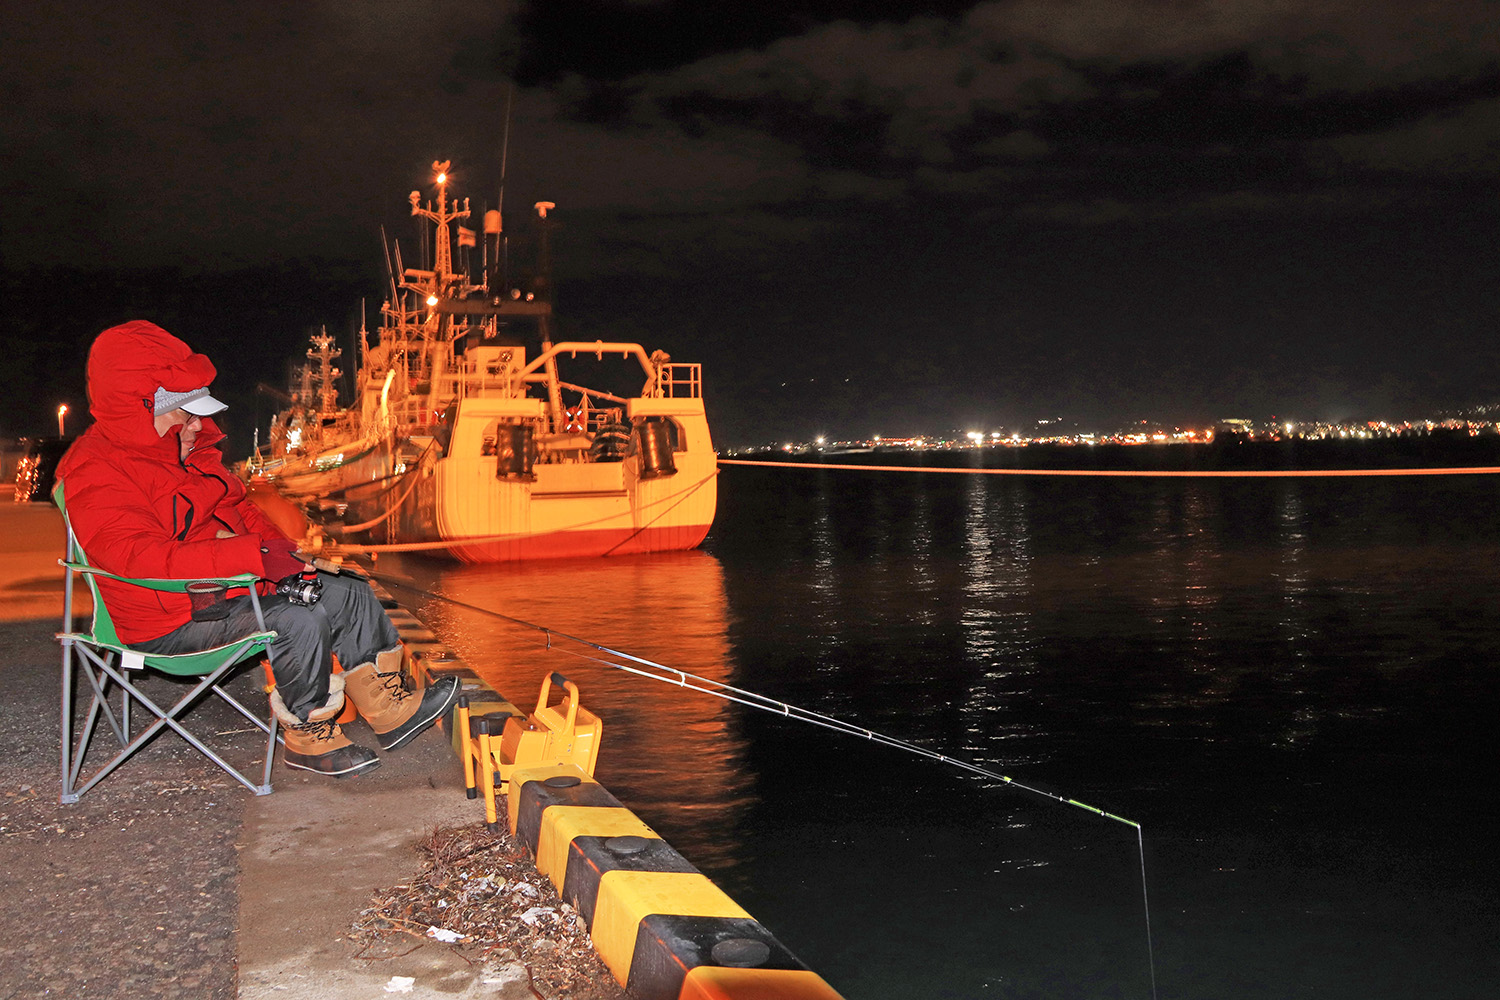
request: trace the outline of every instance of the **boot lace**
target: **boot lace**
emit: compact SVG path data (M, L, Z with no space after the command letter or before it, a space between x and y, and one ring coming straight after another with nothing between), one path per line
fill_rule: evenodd
M383 686L389 693L392 700L397 704L404 702L412 693L405 677L401 670L383 673L376 671L376 677L380 678Z
M295 728L312 740L321 741L328 741L336 738L341 728L335 717L320 721L310 721Z

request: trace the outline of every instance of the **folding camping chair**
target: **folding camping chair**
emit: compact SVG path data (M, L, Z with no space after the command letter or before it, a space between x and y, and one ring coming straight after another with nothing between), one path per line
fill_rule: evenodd
M274 714L266 721L250 711L221 685L227 674L248 657L264 652L277 635L267 628L255 587L256 575L248 573L216 580L226 587L248 588L259 629L233 642L201 652L177 655L146 653L129 648L120 641L109 612L100 595L96 579L103 577L159 591L183 593L190 580L130 579L91 567L71 527L65 502L63 481L57 482L52 498L63 515L67 536L65 591L63 631L56 635L62 646L61 743L62 804L71 804L168 727L256 795L270 794L270 778L277 728ZM210 690L268 735L261 784L254 783L184 726L181 718ZM201 678L169 708L162 708L129 677L148 668L176 678ZM113 731L122 749L80 784L83 763L101 717ZM93 597L93 620L88 631L73 631L73 597L75 576L84 578ZM75 664L93 693L83 724L74 733ZM143 707L155 720L132 736L131 732L132 703ZM111 702L118 688L118 706Z

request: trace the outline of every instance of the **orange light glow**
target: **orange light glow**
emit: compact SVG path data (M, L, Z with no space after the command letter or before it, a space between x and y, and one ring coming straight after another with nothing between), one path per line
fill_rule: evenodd
M1500 477L1500 466L1486 467L1401 468L1393 469L1269 470L1134 470L955 468L920 466L900 466L787 462L735 459L719 457L718 465L756 466L810 470L814 469L977 475L1130 478L1315 478L1484 475Z

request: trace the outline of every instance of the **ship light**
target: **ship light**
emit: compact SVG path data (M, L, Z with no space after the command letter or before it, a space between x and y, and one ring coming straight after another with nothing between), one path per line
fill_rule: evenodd
M429 295L426 300L426 304L430 307L435 306L439 301L437 295Z
M446 173L438 173L436 180L438 184L444 184L446 181Z

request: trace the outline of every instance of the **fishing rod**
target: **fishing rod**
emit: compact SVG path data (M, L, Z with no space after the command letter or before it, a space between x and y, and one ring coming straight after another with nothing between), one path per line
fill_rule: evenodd
M687 689L779 716L853 736L953 766L1043 798L1077 808L1135 829L1140 865L1142 897L1153 1000L1157 997L1156 975L1150 919L1142 824L1067 796L1029 785L987 768L855 724L738 687L680 670L560 631L420 588L402 578L376 573L362 568L362 572L381 583L459 608L543 633L550 651L555 637L627 662L621 662L558 647L558 651L645 678Z

